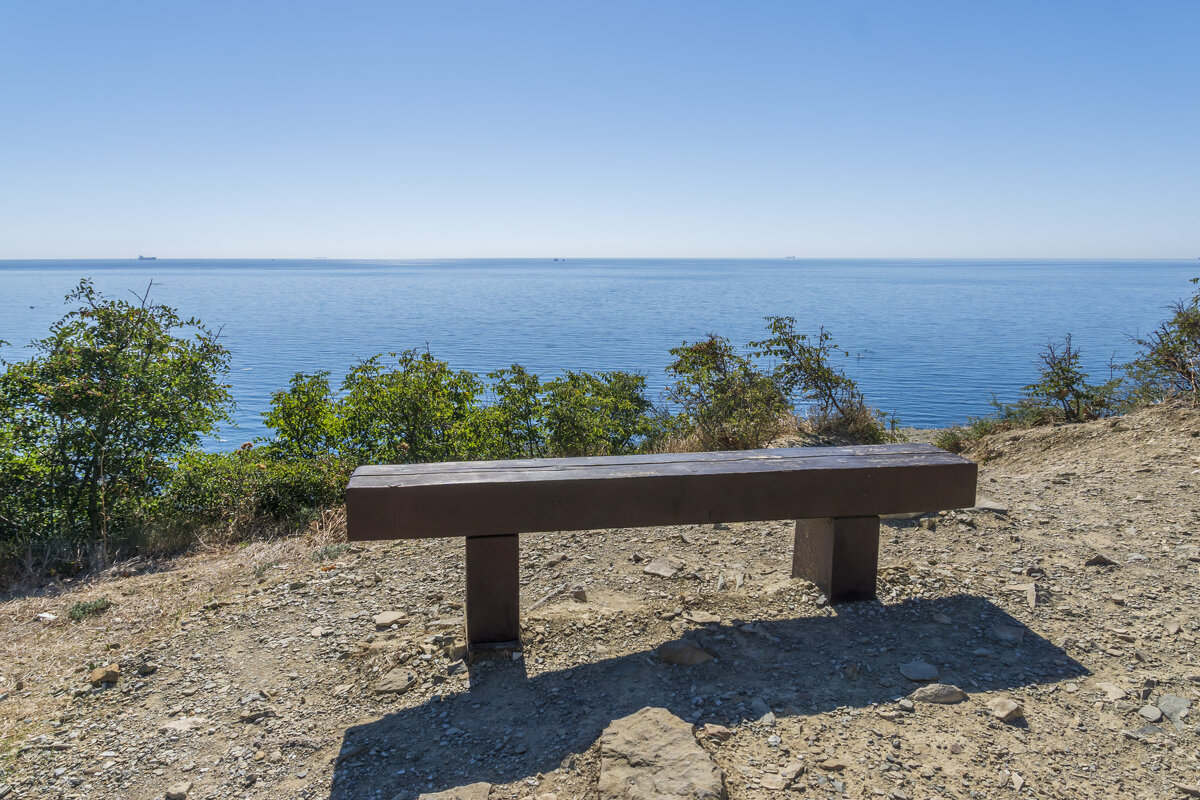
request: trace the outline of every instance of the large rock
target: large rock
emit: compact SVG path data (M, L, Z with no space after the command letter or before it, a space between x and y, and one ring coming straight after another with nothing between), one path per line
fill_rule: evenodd
M491 784L484 782L480 782L435 793L420 794L418 800L488 800L491 788Z
M93 686L100 686L105 683L116 683L120 677L120 668L119 664L115 663L93 669L90 674L90 681Z
M695 740L692 725L676 717L665 709L648 707L614 722L601 734L601 760L598 790L600 800L725 800L724 774L710 756Z

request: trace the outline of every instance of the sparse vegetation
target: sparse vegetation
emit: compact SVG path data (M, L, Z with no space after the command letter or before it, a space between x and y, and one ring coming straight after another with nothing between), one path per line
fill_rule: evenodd
M133 302L105 298L84 280L66 299L77 304L34 348L33 358L0 365L0 565L9 575L71 572L105 563L116 554L168 553L197 542L217 544L302 531L339 503L350 473L358 464L619 454L658 450L755 448L800 427L831 441L872 443L896 440L896 420L869 405L858 385L836 363L847 356L824 327L802 334L791 316L766 316L767 337L740 348L716 333L673 349L662 406L647 399L645 376L627 372L574 372L545 380L516 364L483 376L453 368L430 353L412 350L369 358L352 367L336 389L325 371L299 374L273 395L264 419L273 434L230 453L204 453L197 448L201 437L225 417L231 400L222 380L230 359L215 333L142 295ZM1171 305L1171 316L1149 335L1135 339L1140 353L1100 383L1091 383L1071 335L1047 343L1039 355L1038 377L1013 404L993 401L996 413L938 433L936 445L959 452L980 437L1014 428L1087 421L1169 398L1200 399L1200 297Z
M78 601L71 605L68 611L68 617L74 621L79 622L89 617L101 614L111 607L112 603L108 597L103 597L89 601Z

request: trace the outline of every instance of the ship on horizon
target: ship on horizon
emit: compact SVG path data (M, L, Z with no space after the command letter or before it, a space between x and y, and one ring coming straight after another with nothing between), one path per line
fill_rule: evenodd
M146 256L139 254L137 260L142 261L152 261L157 260L157 256Z

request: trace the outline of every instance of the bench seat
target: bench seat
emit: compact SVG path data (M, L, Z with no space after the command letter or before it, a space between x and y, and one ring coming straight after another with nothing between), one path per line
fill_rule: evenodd
M466 536L467 600L467 637L472 646L515 642L518 638L518 535L523 533L786 519L797 519L793 576L812 579L833 601L874 598L880 516L974 506L977 468L973 462L923 443L819 448L794 448L698 453L363 466L355 470L347 488L348 536L352 541Z

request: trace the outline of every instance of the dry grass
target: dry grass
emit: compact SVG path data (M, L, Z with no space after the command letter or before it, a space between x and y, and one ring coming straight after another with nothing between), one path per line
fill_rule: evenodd
M82 675L95 666L111 663L152 647L183 618L208 603L228 597L269 576L270 568L309 561L312 551L346 540L345 509L341 507L323 511L300 535L223 546L212 537L195 545L188 553L165 561L139 557L86 577L65 579L33 593L12 596L0 605L0 694L10 694L0 707L0 760L9 753L36 721L56 718L59 709L54 693L80 684ZM95 603L106 597L113 603L104 613L72 622L68 612L75 603ZM42 614L54 615L54 620L38 619Z

